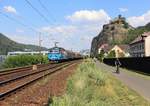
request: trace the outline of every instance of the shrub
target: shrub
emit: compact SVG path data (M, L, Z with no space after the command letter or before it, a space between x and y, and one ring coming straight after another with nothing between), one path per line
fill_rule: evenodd
M7 57L3 64L3 67L6 68L12 68L26 66L35 64L44 63L48 63L48 61L47 56L35 55L19 55L15 56L11 56Z
M103 51L105 50L101 50L100 55L99 53L97 57L98 59L99 60L102 62L103 62L105 52Z
M115 58L116 56L116 54L114 50L110 51L110 52L107 56L107 58Z

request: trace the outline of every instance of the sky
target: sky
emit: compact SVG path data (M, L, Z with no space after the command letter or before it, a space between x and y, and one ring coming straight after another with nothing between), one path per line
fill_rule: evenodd
M4 34L11 39L20 43L39 45L39 37L42 42L42 46L49 48L53 47L55 42L59 42L58 45L66 49L71 49L74 51L78 51L86 49L90 49L92 38L98 35L102 29L102 25L109 23L110 20L115 18L120 14L126 18L127 22L134 27L142 26L150 22L150 0L0 0L0 33Z

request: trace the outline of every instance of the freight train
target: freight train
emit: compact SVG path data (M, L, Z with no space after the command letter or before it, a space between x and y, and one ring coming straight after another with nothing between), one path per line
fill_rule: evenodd
M83 57L78 53L73 52L68 50L63 49L65 48L58 47L54 47L50 49L48 55L48 60L52 62L60 62L70 60L79 59Z

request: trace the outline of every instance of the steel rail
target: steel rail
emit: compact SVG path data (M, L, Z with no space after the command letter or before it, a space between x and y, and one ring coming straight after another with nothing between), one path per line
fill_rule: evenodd
M52 70L53 68L49 71L48 70L50 69L47 69L43 70L43 74L39 75L40 76L35 77L32 79L24 83L19 84L21 85L16 86L13 88L9 90L4 91L6 92L1 92L0 95L0 100L2 100L6 97L14 92L15 92L20 89L23 88L28 85L44 77L45 76L49 75L56 72L57 71L58 71L70 65L76 63L74 62L69 63L65 62L64 64L58 64L60 65L56 67L58 68L54 67L56 69ZM48 71L46 74L45 71ZM30 76L25 76L28 77ZM39 74L38 72L37 74Z

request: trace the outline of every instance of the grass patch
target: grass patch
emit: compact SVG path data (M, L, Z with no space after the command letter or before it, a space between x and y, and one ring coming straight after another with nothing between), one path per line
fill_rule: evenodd
M111 74L97 68L92 60L88 59L90 60L85 60L78 68L75 74L71 77L68 80L66 93L62 96L60 97L53 97L53 102L48 106L149 106L150 104L149 102L142 98L142 97L132 90L128 88L114 77Z

